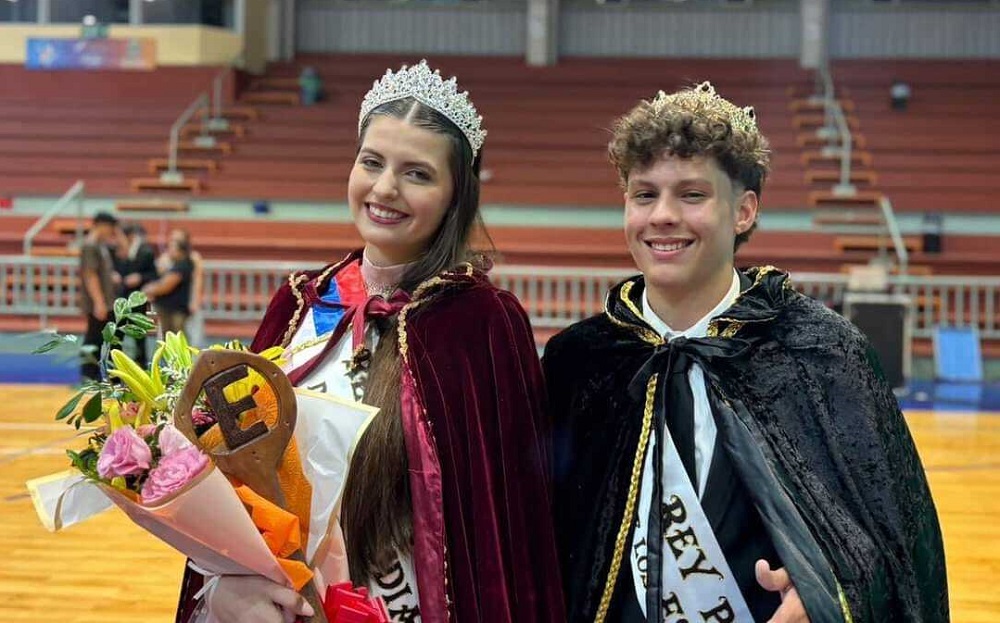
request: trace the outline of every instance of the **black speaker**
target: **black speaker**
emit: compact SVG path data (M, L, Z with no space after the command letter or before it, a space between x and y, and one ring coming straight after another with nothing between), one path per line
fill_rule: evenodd
M912 355L912 302L908 296L876 293L846 293L844 299L843 315L859 328L868 339L878 356L884 376L891 387L895 389L903 389L910 374Z
M922 251L925 253L930 253L939 254L942 250L942 234L935 232L931 233L926 233L922 234Z

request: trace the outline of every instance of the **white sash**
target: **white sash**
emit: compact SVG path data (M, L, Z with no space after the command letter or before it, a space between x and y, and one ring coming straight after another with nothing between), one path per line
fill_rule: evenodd
M421 623L419 604L419 597L417 588L416 577L411 558L407 556L399 556L388 572L380 577L373 580L369 586L370 594L382 598L393 623Z
M420 623L419 598L414 567L411 556L399 556L387 574L373 580L368 587L371 595L382 597L393 623ZM304 388L331 395L347 401L354 401L353 390L347 372L347 365L352 353L352 333L348 329L328 355L299 385ZM285 352L286 370L290 370L310 360L321 351L325 343L320 341L298 352L294 352L297 346L317 338L312 317L311 309ZM366 331L366 340L370 348L374 349L379 335L369 327Z
M656 436L652 434L646 456L641 485L639 506L630 555L636 595L642 611L649 621L661 620L665 623L696 622L718 622L753 623L753 619L683 465L670 435L664 426L663 435L665 446L662 454L663 492L662 526L664 542L661 547L662 569L662 618L649 617L646 611L647 563L647 521L650 510L654 478L653 461Z

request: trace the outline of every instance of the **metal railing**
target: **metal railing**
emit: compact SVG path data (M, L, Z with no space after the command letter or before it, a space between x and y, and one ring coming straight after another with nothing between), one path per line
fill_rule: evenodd
M172 125L170 133L170 143L168 161L168 168L161 174L160 179L165 183L180 184L184 178L182 171L178 171L177 164L180 135L183 129L197 112L201 111L201 134L197 140L210 139L206 131L209 113L209 98L206 93L202 93L195 99Z
M60 214L70 205L75 205L77 219L75 243L80 244L83 236L83 206L85 198L85 184L83 180L78 180L72 187L29 228L25 235L23 243L23 252L25 256L31 256L34 240L37 236L54 218Z
M218 71L218 74L213 78L212 93L212 116L210 121L215 123L227 121L222 117L223 84L226 78L232 70L231 66Z
M599 312L603 309L606 292L612 285L635 272L630 270L499 265L490 274L497 285L514 293L523 304L536 328L560 328ZM891 275L888 279L890 293L907 295L914 303L915 337L930 338L935 326L976 326L984 339L1000 339L1000 277ZM50 317L77 316L78 273L77 260L69 258L2 256L0 260L0 314L39 316L41 328ZM271 294L286 281L289 272L309 267L292 263L206 261L205 269L204 315L209 320L256 322L262 317ZM843 274L795 273L791 279L798 290L833 307L842 306L848 287L848 276Z
M207 122L206 126L209 131L225 131L229 129L230 125L229 121L223 114L222 109L224 101L223 89L226 78L238 67L242 67L244 60L242 53L232 59L229 64L220 70L213 78L211 96L211 117Z
M896 217L891 203L888 198L883 195L879 201L879 205L884 223L892 241L896 256L898 272L902 274L906 274L908 269L909 255L902 237L898 221Z
M827 155L838 155L840 159L840 182L833 187L833 192L839 196L853 196L857 190L851 182L851 174L853 143L853 139L850 128L839 101L836 96L835 90L828 66L824 65L817 70L818 83L822 88L822 95L817 96L822 102L824 109L824 127L818 130L818 135L827 139L828 144L822 151Z

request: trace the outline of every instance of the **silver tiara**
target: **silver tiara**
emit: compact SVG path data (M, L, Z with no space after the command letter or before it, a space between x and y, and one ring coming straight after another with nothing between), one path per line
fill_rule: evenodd
M459 94L454 76L446 81L442 79L438 70L431 70L424 59L418 64L408 68L405 64L398 72L387 70L383 77L373 83L373 87L365 96L361 105L358 128L360 134L363 123L372 110L383 104L411 97L432 108L446 117L460 129L467 139L473 152L472 156L474 161L482 146L488 133L482 127L482 116L478 114L466 91Z

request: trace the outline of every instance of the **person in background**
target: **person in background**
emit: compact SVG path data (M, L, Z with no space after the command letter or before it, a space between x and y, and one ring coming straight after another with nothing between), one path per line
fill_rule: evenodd
M302 71L298 79L301 93L301 104L308 106L315 104L324 98L322 79L314 68L310 67L306 67Z
M189 242L175 237L169 243L167 252L171 261L169 268L156 280L141 288L150 300L159 318L160 325L163 332L177 332L184 331L186 321L190 315L190 304L193 280L194 266L191 257Z
M120 232L117 219L109 213L101 212L94 216L90 229L80 250L80 309L87 321L81 356L81 376L85 379L100 380L100 371L97 360L103 341L102 330L110 316L116 292L116 276L111 248L118 243Z
M912 90L909 84L900 80L894 80L890 89L891 103L891 109L898 111L905 111L907 108L912 95Z
M126 224L123 228L126 241L126 245L116 257L116 270L121 276L122 296L127 296L136 291L140 291L144 285L156 280L158 275L155 252L152 246L146 241L146 231L140 223L133 222ZM145 340L136 340L136 352L135 361L144 368L147 361L147 352ZM140 312L144 313L149 310L147 304Z
M197 347L203 346L205 341L204 316L201 310L203 298L204 284L204 261L202 256L192 245L190 234L185 229L175 229L170 232L170 241L178 241L184 243L189 250L189 258L193 266L193 271L186 329L186 335L190 344ZM173 260L169 252L164 252L157 260L157 271L162 275L168 272L172 266Z

